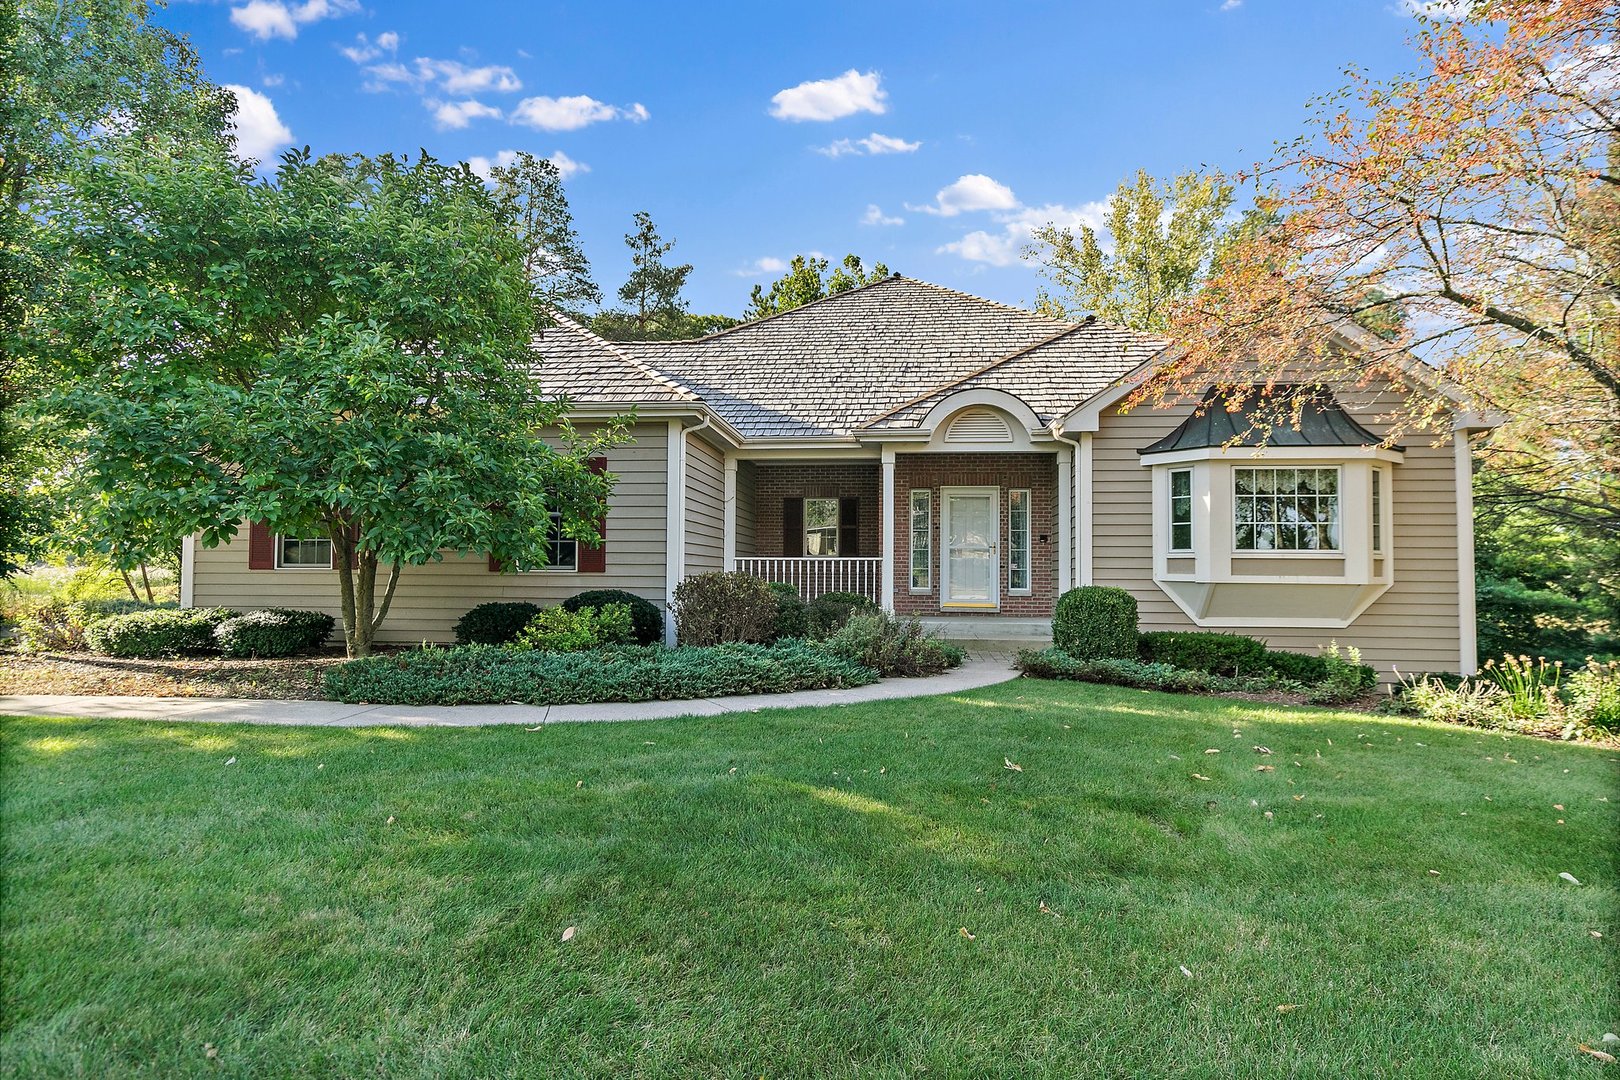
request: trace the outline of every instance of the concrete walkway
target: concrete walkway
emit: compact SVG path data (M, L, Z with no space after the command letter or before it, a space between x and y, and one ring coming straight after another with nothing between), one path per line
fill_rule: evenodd
M517 705L438 706L354 705L325 701L70 695L30 695L0 696L0 715L49 716L328 727L537 725L571 722L640 720L757 711L763 709L834 706L955 693L1006 681L1017 676L1006 654L975 650L961 667L939 676L909 679L888 679L863 687L766 695L752 695L678 701L545 706Z

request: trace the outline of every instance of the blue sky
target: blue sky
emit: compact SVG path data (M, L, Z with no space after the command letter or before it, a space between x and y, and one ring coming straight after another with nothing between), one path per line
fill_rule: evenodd
M1107 3L825 3L819 6L730 3L365 3L361 0L223 0L173 4L158 20L191 36L213 80L242 88L242 139L272 156L291 141L324 152L428 151L443 159L490 160L515 149L558 158L587 255L608 298L629 269L621 238L634 211L647 210L694 270L687 293L694 311L740 314L750 288L797 252L857 253L904 273L1011 303L1029 304L1038 278L1016 255L1032 224L1094 220L1108 192L1140 166L1160 176L1199 166L1241 169L1299 130L1310 98L1338 86L1349 64L1381 76L1410 65L1408 0L1119 0Z

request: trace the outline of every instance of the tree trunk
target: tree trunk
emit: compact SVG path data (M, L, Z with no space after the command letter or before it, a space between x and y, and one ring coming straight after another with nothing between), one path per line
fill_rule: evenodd
M146 602L149 604L155 604L155 600L149 578L146 564L143 562L139 564L139 569L142 588L146 596Z
M135 602L139 603L141 599L129 574L126 570L120 568L119 573L131 597Z
M346 655L352 658L361 655L357 650L357 615L354 564L354 540L345 523L337 522L328 527L339 577L342 618Z
M376 632L388 614L400 576L401 563L392 563L380 607L376 597L378 558L376 551L358 551L358 531L352 522L336 521L329 528L340 585L346 654L351 658L372 655Z

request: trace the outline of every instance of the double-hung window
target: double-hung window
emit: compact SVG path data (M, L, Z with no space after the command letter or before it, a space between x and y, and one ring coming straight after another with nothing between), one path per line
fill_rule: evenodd
M1187 552L1193 550L1193 523L1192 472L1186 468L1169 471L1169 521L1170 525L1169 550L1173 552Z
M562 513L554 510L551 514L546 544L547 548L547 560L546 565L529 569L544 571L575 571L578 567L578 542L562 533Z
M1338 552L1340 548L1339 468L1234 468L1234 549L1241 552L1300 551Z
M1371 472L1371 527L1372 531L1371 546L1372 553L1379 554L1383 553L1383 525L1382 488L1383 470L1375 467Z
M910 492L910 591L915 592L927 592L931 590L932 547L931 489L915 489Z
M1008 588L1011 593L1027 593L1031 591L1031 493L1026 488L1008 491L1008 528L1009 542L1008 565Z
M332 543L329 538L310 538L306 539L283 536L277 536L276 541L276 568L281 569L316 569L329 570L334 566Z
M840 501L836 498L805 498L804 503L805 555L813 557L838 557L840 549Z

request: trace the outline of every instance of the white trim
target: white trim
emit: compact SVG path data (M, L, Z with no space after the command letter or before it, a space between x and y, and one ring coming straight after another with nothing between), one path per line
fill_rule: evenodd
M1060 451L1057 456L1058 516L1057 559L1057 587L1060 595L1071 588L1073 548L1071 519L1073 504L1073 463L1076 450L1072 445L1067 453ZM1031 565L1031 588L1034 584L1034 571Z
M736 558L738 496L737 488L739 460L729 451L724 457L723 504L723 569L729 571L734 569Z
M194 608L195 578L195 535L187 535L182 542L179 590L179 606L184 609Z
M998 611L1000 607L1002 562L1000 544L1000 504L1001 488L993 486L941 486L940 491L940 564L939 603L941 610ZM989 497L992 522L990 596L986 601L950 601L950 504L952 495Z
M1346 473L1342 464L1324 465L1312 465L1313 471L1332 471L1336 474L1333 497L1338 513L1339 534L1337 546L1302 549L1260 548L1239 548L1236 535L1239 524L1234 513L1237 502L1236 484L1238 471L1278 471L1294 467L1269 463L1263 464L1234 464L1228 470L1230 486L1229 501L1232 511L1228 515L1232 557L1321 557L1348 558L1349 552L1345 543L1347 528L1344 493L1346 484ZM1359 470L1354 470L1358 477L1365 475ZM1367 541L1370 543L1370 523ZM1177 469L1171 469L1166 472L1182 471ZM1359 549L1367 545L1356 545Z
M1077 496L1078 511L1077 544L1079 556L1078 576L1080 585L1090 585L1094 583L1094 546L1093 496L1094 452L1092 431L1085 431L1080 434L1080 461L1077 470L1077 482L1079 489Z
M667 438L666 487L666 598L665 644L673 647L676 643L676 628L673 613L674 592L684 575L685 438L682 422L676 418L668 421Z
M1023 400L1008 392L989 388L977 388L951 393L935 404L919 422L916 431L933 433L944 420L972 406L989 406L1007 414L1023 426L1026 433L1045 430L1034 410ZM885 429L863 429L863 434L878 435L885 433ZM911 429L899 429L907 433Z
M933 536L934 524L932 489L927 487L919 487L908 490L907 522L908 526L907 549L908 592L916 596L933 594L936 576L933 564L934 546ZM914 583L914 564L915 556L914 533L916 513L916 502L920 496L927 504L926 521L927 562L928 586L919 589Z
M884 610L892 613L895 609L895 555L897 546L895 524L895 501L896 455L893 448L884 447L881 457L881 561L880 605ZM910 530L908 513L908 586L910 574Z
M1287 467L1294 463L1310 463L1327 462L1337 464L1349 461L1370 459L1396 464L1404 462L1404 452L1395 449L1373 446L1342 447L1322 446L1284 446L1273 445L1265 447L1208 447L1139 455L1139 463L1144 466L1179 464L1204 460L1245 461L1256 467Z
M1033 522L1033 491L1029 488L1007 488L1008 512L1007 554L1008 596L1031 596L1034 590L1035 574L1033 562L1034 545ZM1014 587L1011 582L1012 556L1015 552L1012 534L1012 517L1013 495L1023 494L1025 521L1025 559L1028 584L1021 588ZM1063 455L1059 455L1060 463Z
M1459 431L1454 434L1454 474L1457 523L1458 568L1459 670L1461 675L1472 675L1478 672L1475 549L1472 480L1472 454L1467 432ZM1391 525L1386 518L1385 527Z

